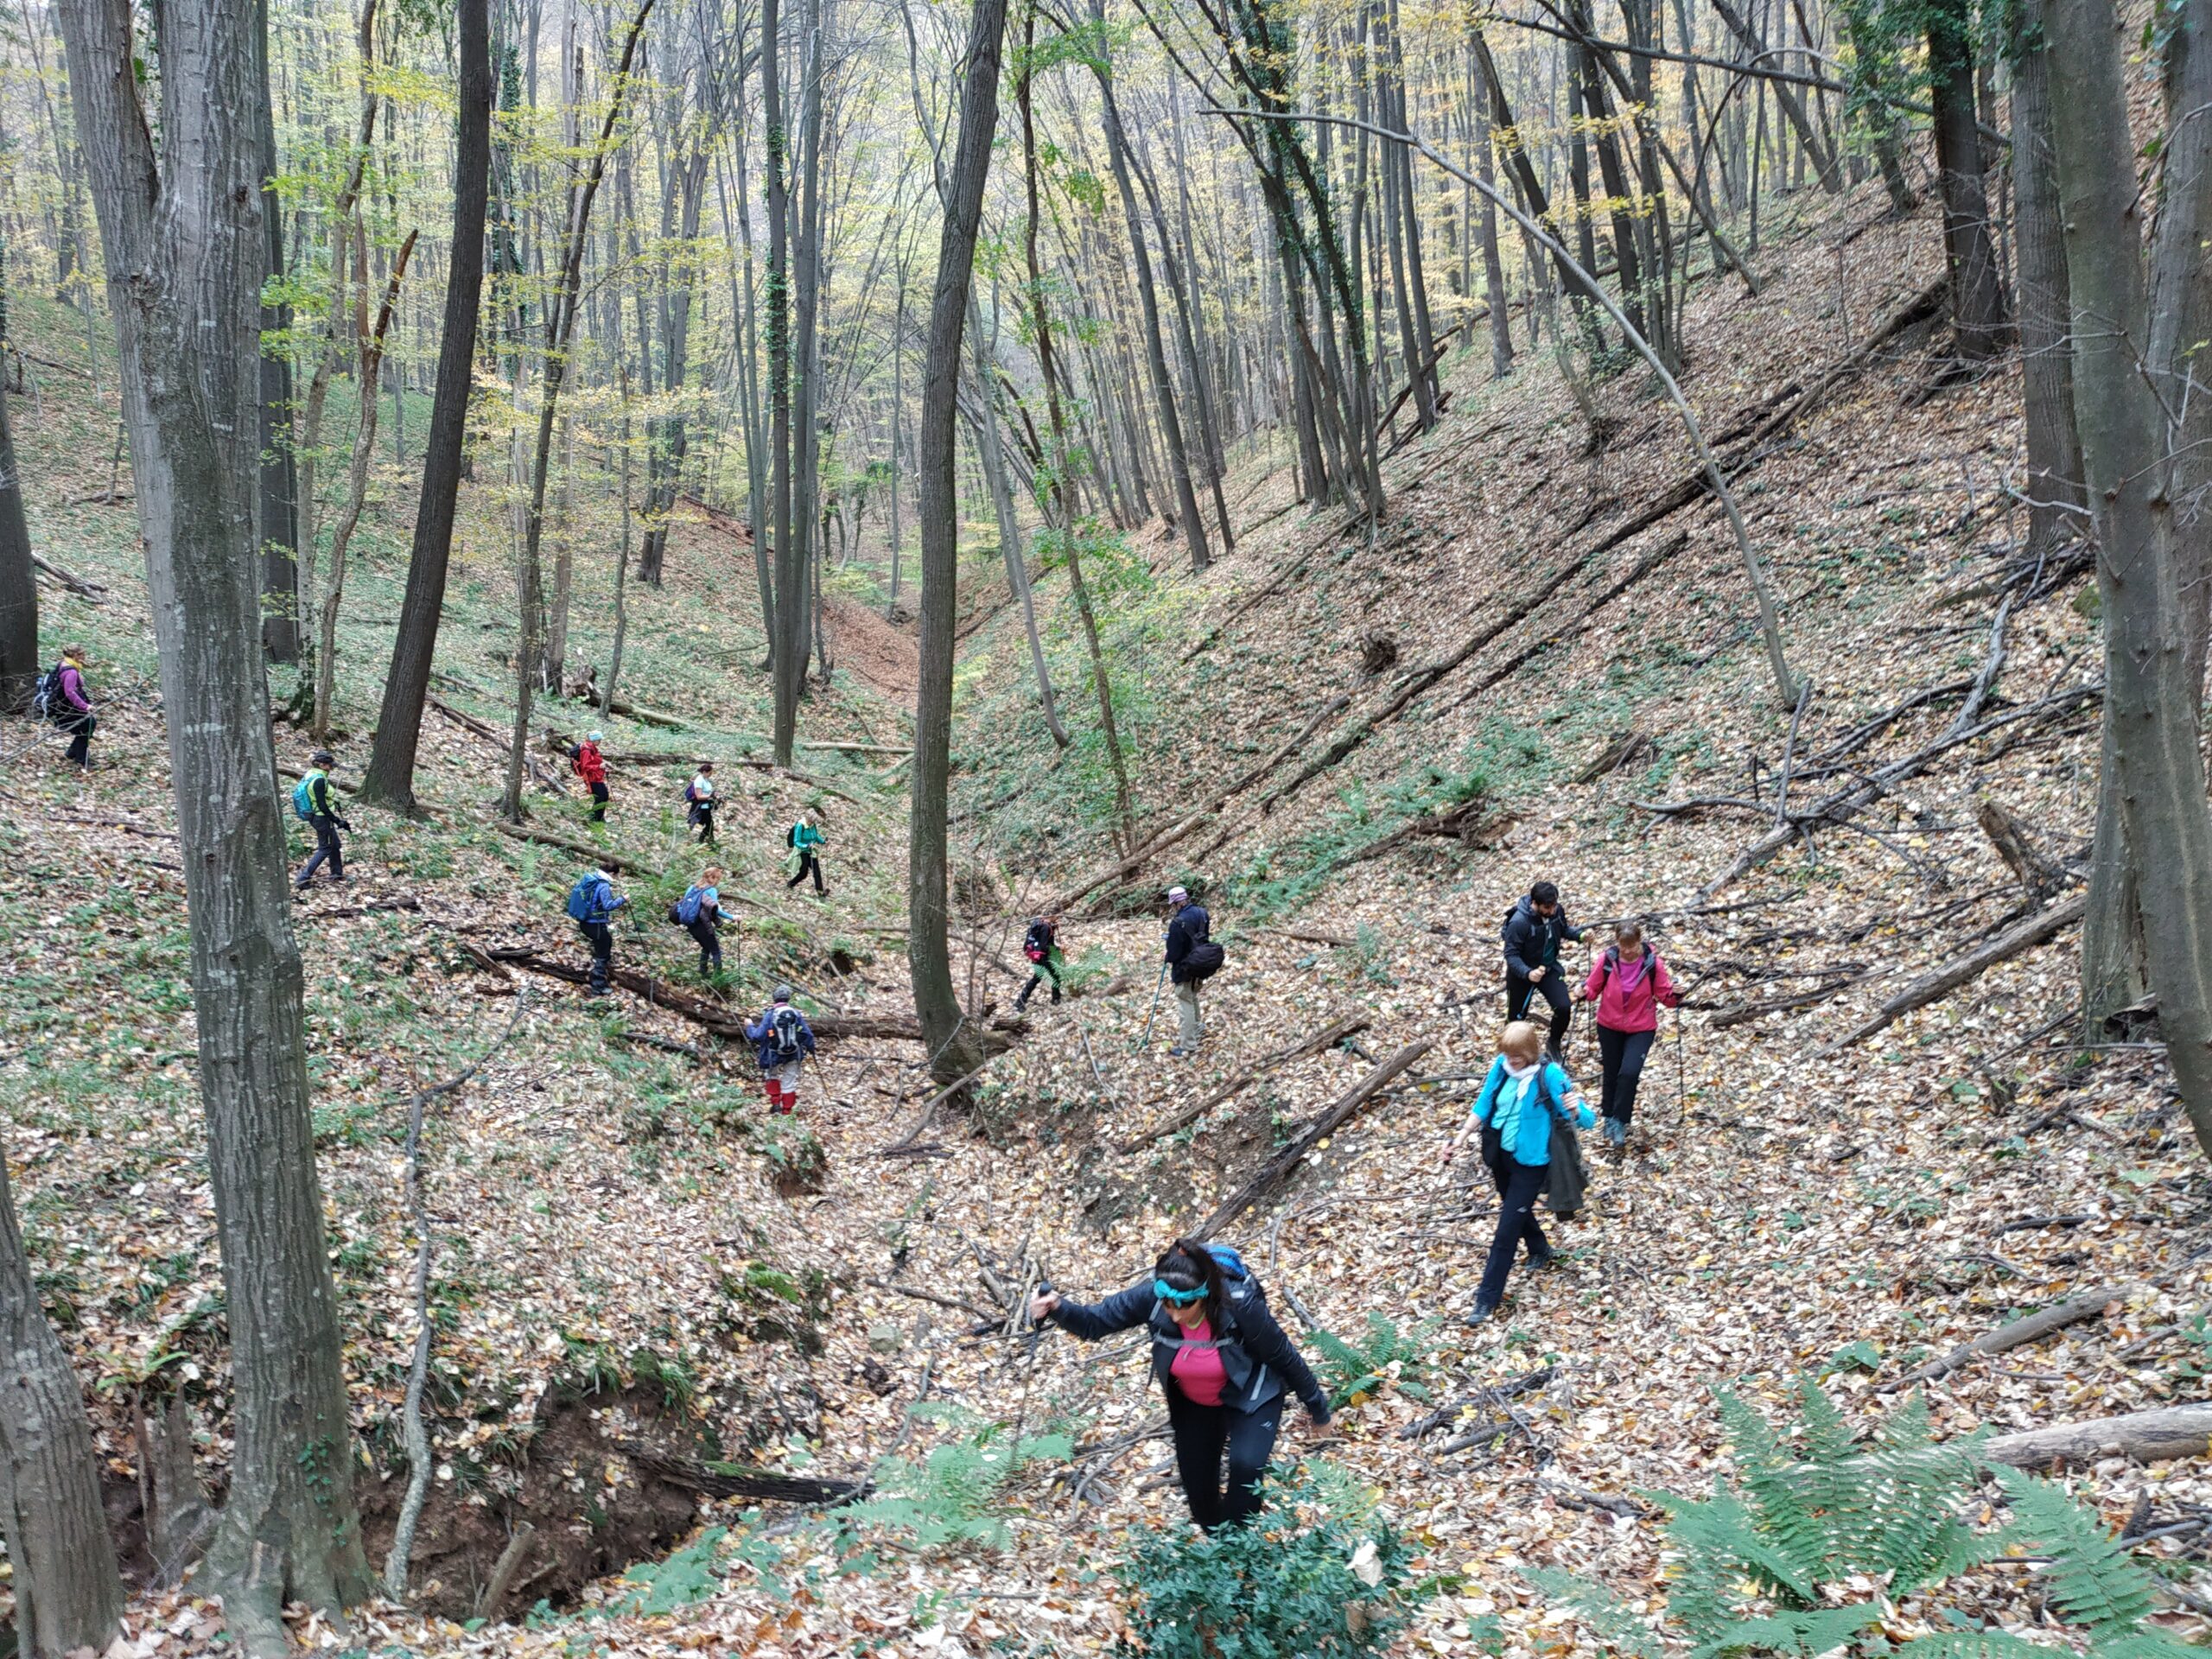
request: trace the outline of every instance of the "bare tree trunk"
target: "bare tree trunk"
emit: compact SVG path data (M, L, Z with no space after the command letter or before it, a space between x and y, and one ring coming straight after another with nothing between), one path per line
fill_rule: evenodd
M767 620L773 697L772 742L775 763L789 767L794 753L798 706L805 673L805 567L794 542L792 480L789 162L790 145L782 97L780 0L762 0L761 62L766 172L765 206L769 226L767 287L767 359L769 382L770 504L774 610Z
M890 419L890 511L891 573L886 618L896 616L901 577L902 539L900 467L903 453L904 405L903 372L906 352L906 310L908 270L904 257L899 261L893 343L893 391Z
M517 703L501 810L507 820L519 823L532 695L538 669L537 630L540 622L537 582L553 433L578 305L580 277L592 207L604 175L605 163L625 106L632 64L654 0L640 0L612 79L613 93L583 180L572 191L568 223L563 232L556 284L548 303L544 347L545 370L533 464L531 467L519 582L522 629L517 653Z
M260 511L263 562L263 642L270 660L279 663L296 662L300 648L302 613L298 582L296 475L291 442L292 364L284 350L264 350L259 368ZM266 0L259 0L263 47L257 67L261 82L259 153L264 181L262 208L266 254L264 276L280 282L285 276L282 201L275 184L280 168L268 89ZM280 340L291 327L292 314L289 302L263 308L261 322L264 332ZM67 198L74 207L73 185Z
M363 508L376 431L378 401L374 394L386 336L416 236L410 232L395 258L374 331L359 341L357 375L363 394L359 402L359 423L349 474L347 498L336 526L320 616L312 730L317 741L327 741L334 685L337 618L341 605L348 549Z
M2175 520L2173 433L2158 386L2178 365L2157 349L2187 350L2189 343L2155 324L2140 223L2145 196L2137 183L2122 67L2121 18L2110 4L2061 0L2049 7L2051 103L2074 322L2075 416L2095 530L2106 628L2107 731L2130 862L2145 887L2155 883L2158 902L2139 906L2169 1063L2200 1146L2212 1154L2212 817L2198 742L2198 686L2190 661L2185 539ZM2168 203L2151 251L2154 270L2198 259L2209 175L2202 168L2178 182L2192 200ZM2181 30L2201 42L2212 19L2212 0L2189 0ZM2190 238L2177 251L2166 239L2177 233Z
M262 270L258 12L251 0L172 0L152 16L161 104L144 109L129 10L101 0L70 0L60 8L74 107L100 221L156 640L188 906L198 1060L232 1344L233 1404L231 1486L206 1573L245 1649L258 1655L285 1650L283 1605L296 1599L334 1612L365 1594L370 1583L353 1491L354 1458L313 1139L302 1027L302 971L294 938L260 639L260 568L256 524Z
M1181 425L1176 411L1173 383L1167 367L1151 263L1145 242L1142 220L1130 179L1128 144L1113 92L1110 70L1103 54L1092 62L1100 84L1106 139L1132 250L1143 323L1143 339L1154 393L1160 434L1166 450L1184 538L1195 573L1204 573L1211 560L1205 527L1198 513Z
M45 1319L11 1201L3 1148L0 1150L0 1535L13 1570L16 1637L21 1651L36 1659L59 1659L76 1650L104 1651L116 1635L124 1600L117 1556L102 1504L97 1460L83 1396L65 1350Z
M464 456L485 262L485 232L489 188L490 116L493 89L488 34L488 0L461 0L458 9L459 92L454 215L434 401L404 594L371 759L362 785L362 797L407 811L414 804L412 778L451 556L458 487Z
M28 709L40 676L37 592L30 537L23 505L21 478L4 394L0 388L0 712L16 713Z
M2017 198L2018 304L2025 443L2028 454L2029 552L2041 558L2086 526L2080 449L2074 426L2070 337L2071 308L2051 128L2047 41L2042 32L2024 27L2024 14L2013 20L2013 168Z
M926 348L918 472L922 548L920 645L912 778L908 886L908 952L917 1014L937 1080L949 1087L976 1069L982 1048L955 994L948 945L947 827L954 659L957 620L957 500L954 449L962 331L966 318L977 230L995 134L1006 0L976 0L972 10L957 142L944 186L938 268Z
M1503 378L1510 372L1514 357L1495 205L1487 195L1482 197L1478 232L1491 340L1493 378ZM1488 185L1496 185L1491 103L1485 86L1485 68L1471 47L1469 53L1469 99L1477 175Z
M1960 358L1971 363L1996 356L2008 343L2005 301L1990 229L1990 217L1977 115L1972 41L1962 23L1937 7L1929 13L1929 67L1936 155L1944 206L1944 232L1955 344Z
M821 550L819 313L823 259L821 203L823 0L804 0L804 30L801 48L801 170L794 283L795 296L793 445L792 570L796 575L785 601L796 609L796 630L779 644L796 646L789 659L797 682L803 688L810 632L825 683L828 674L821 589Z

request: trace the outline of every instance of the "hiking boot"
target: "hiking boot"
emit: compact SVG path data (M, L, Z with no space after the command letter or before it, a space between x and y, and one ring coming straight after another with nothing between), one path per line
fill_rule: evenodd
M1465 1322L1471 1326L1479 1326L1491 1319L1497 1311L1497 1303L1487 1303L1478 1300Z
M1052 1004L1058 1006L1062 1001L1062 992L1057 985L1052 988L1051 999Z
M1013 1006L1016 1013L1025 1012L1031 993L1029 989L1026 988L1023 992L1018 995Z
M1562 1252L1555 1249L1548 1249L1540 1255L1532 1255L1529 1261L1529 1270L1539 1271L1552 1268L1559 1265L1562 1260Z

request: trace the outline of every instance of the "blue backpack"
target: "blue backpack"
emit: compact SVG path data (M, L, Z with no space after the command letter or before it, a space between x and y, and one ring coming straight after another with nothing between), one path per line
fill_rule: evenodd
M291 792L291 802L296 818L303 821L311 820L314 816L313 793L311 786L314 780L324 774L310 772L296 785Z
M1252 1277L1235 1247L1210 1241L1205 1247L1229 1281L1240 1282Z
M590 872L579 878L571 889L567 900L566 912L571 918L581 923L601 918L601 908L598 892L604 884L604 878L598 872Z
M698 919L704 902L705 889L693 886L687 890L674 907L679 925L688 926Z

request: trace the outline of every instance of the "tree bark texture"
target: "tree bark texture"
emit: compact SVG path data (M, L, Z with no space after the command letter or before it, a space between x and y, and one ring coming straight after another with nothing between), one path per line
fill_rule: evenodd
M232 1343L234 1448L229 1495L207 1563L230 1623L251 1652L283 1650L283 1605L296 1599L334 1611L364 1594L369 1583L353 1491L354 1459L313 1141L302 1026L302 972L290 924L290 893L262 659L257 526L260 281L265 257L259 136L259 13L252 0L175 0L152 15L160 67L158 110L143 108L129 8L119 0L71 0L60 8L73 101L102 232L156 635L189 914L198 1058Z
M370 763L362 784L362 797L405 811L414 806L413 774L451 557L458 487L464 456L485 262L485 231L489 190L490 121L493 89L488 31L488 0L460 0L458 10L459 94L453 227L432 414L404 599Z
M2075 416L2099 549L2098 573L2106 625L2107 719L2121 821L2137 880L2159 899L2141 908L2150 970L2171 1066L2199 1143L2212 1153L2212 810L2208 810L2184 596L2186 548L2176 518L2171 435L2156 383L2175 365L2154 356L2149 284L2141 252L2144 194L2137 187L2122 76L2121 21L2109 0L2057 0L2050 7L2051 98L2074 321ZM2163 262L2174 226L2202 223L2192 210L2163 221L2152 260ZM2190 0L2182 22L2200 39L2212 0Z
M2086 526L2079 444L2074 429L2070 334L2071 308L2052 138L2048 43L2043 0L2024 0L2013 25L2012 124L2023 405L2027 463L2029 551L2041 557Z
M13 713L28 709L41 671L39 658L38 601L33 550L23 506L20 472L3 391L0 391L0 711Z
M1991 217L1977 114L1973 44L1963 22L1940 6L1930 10L1929 21L1929 75L1935 112L1934 127L1956 350L1963 360L1978 363L1997 355L2007 343L2005 304L1991 232Z
M917 471L921 546L919 657L909 836L908 952L917 1011L937 1080L949 1085L974 1071L982 1059L982 1046L956 996L948 945L947 817L954 660L957 621L957 490L955 461L957 382L978 224L995 128L1006 0L977 0L972 10L957 146L945 181L937 275L927 334Z
M45 1319L12 1205L3 1150L0 1150L0 1535L12 1567L16 1636L21 1650L37 1659L58 1659L77 1649L104 1650L115 1636L124 1599L115 1550L101 1501L98 1464L81 1391L62 1345Z

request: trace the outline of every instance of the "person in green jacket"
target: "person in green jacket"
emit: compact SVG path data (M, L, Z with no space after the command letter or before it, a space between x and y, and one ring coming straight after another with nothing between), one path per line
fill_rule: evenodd
M787 835L786 868L792 871L786 888L797 888L810 872L817 895L826 895L819 850L826 845L826 837L816 825L810 814L803 811Z
M311 758L311 769L305 773L295 791L296 812L305 798L306 817L316 836L316 848L296 876L296 889L305 893L319 868L327 865L331 883L343 884L343 850L339 831L352 827L335 809L327 769L334 763L334 756L328 750L318 749Z

